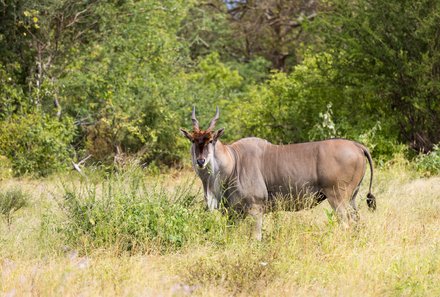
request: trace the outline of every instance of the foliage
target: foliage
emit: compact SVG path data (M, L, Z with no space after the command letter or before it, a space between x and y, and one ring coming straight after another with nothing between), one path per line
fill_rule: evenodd
M98 185L84 182L79 187L75 185L69 186L65 185L63 198L58 202L63 214L58 220L54 220L54 216L49 216L43 225L47 233L55 225L60 236L65 239L65 244L86 253L98 248L112 248L118 253L128 252L132 253L147 252L159 253L172 251L185 247L189 244L210 240L220 243L224 240L224 234L226 230L226 219L209 214L193 192L193 183L188 181L171 191L167 191L159 185L148 186L143 180L144 175L131 172L127 177L122 174L112 177Z
M371 111L371 102L364 100L370 96L352 85L340 85L335 82L338 78L339 72L334 66L335 62L332 55L324 52L316 54L311 51L304 53L304 59L302 63L296 66L290 74L279 72L273 73L270 79L263 83L255 85L244 94L241 103L245 107L236 111L243 120L240 123L245 135L253 135L265 138L275 143L290 143L324 139L334 137L343 137L359 141L368 145L375 158L391 159L395 151L399 151L398 144L398 132L395 128L396 122L392 117L383 122L383 114Z
M71 118L63 118L62 121L36 113L33 114L15 115L6 120L1 122L0 129L0 154L8 157L12 164L12 168L15 175L32 174L44 176L61 169L66 168L71 153L70 144L73 138L74 132Z
M34 136L38 128L32 129L29 137L37 139L34 146L43 147L42 138L49 147L54 143L57 150L41 149L27 161L23 156L15 158L12 147L25 147L14 142L10 132L0 135L0 154L6 156L13 165L15 174L46 175L62 167L69 155L92 155L92 160L110 168L117 168L122 163L135 159L137 163L156 168L180 166L187 157L187 143L178 132L178 127L189 127L190 111L195 104L200 123L208 123L218 105L222 111L218 125L227 128L224 140L228 142L247 136L263 137L274 143L293 143L335 137L345 137L365 143L371 150L375 159L388 160L405 145L417 152L428 153L439 140L440 65L438 25L439 1L358 0L306 1L187 1L181 0L99 1L50 0L36 1L11 0L0 3L0 111L1 131L14 126L56 127L58 122L64 128L49 128L51 136ZM20 125L17 119L25 116L30 118ZM50 169L36 164L54 164ZM18 131L19 139L25 139L24 132Z
M136 153L143 150L142 160L147 162L156 161L162 164L171 165L180 159L181 152L179 148L178 133L179 122L174 108L182 99L180 93L184 81L180 79L181 71L180 64L186 60L183 45L176 39L176 32L181 16L185 11L182 1L141 1L125 3L119 7L108 7L109 18L105 21L117 24L103 41L86 45L66 67L66 73L60 81L63 87L60 91L69 113L77 115L81 128L80 141L87 140L81 145L99 161L108 162L114 159L118 149L125 153Z
M49 112L53 110L54 101L57 109L61 108L58 96L59 86L56 79L65 71L66 61L70 61L70 56L73 50L78 48L78 45L88 44L92 40L98 40L101 32L104 13L101 11L106 7L107 1L83 1L65 0L21 1L14 0L1 2L0 43L1 52L0 63L7 71L15 88L19 90L19 98L14 97L14 105L19 106L25 102L29 105L43 107Z
M239 131L233 128L238 124L235 120L235 110L240 103L240 96L244 91L244 78L237 70L220 61L220 57L218 53L214 52L200 60L194 71L186 75L186 79L188 88L186 91L189 97L188 101L193 102L196 106L196 114L203 128L206 129L210 119L214 116L216 105L221 109L221 115L216 127L221 127L226 125L229 132L226 136L226 139L236 139L240 137ZM190 116L191 104L185 108L188 111L183 119L184 126L188 126L190 122Z
M228 2L220 0L211 0L195 4L189 12L185 22L185 26L182 31L183 36L191 41L191 55L195 57L208 54L213 51L221 52L223 57L232 61L244 61L248 62L261 58L270 61L271 69L286 70L297 64L300 59L300 44L308 39L307 32L303 30L304 24L315 17L320 5L319 1L301 1L275 0L257 1L253 0Z
M380 0L368 1L361 0L353 1L337 0L332 3L332 10L320 18L315 24L323 39L322 45L327 53L331 54L335 73L332 83L347 86L357 91L353 94L356 103L365 106L364 113L375 113L387 118L387 123L391 124L391 129L399 131L399 141L408 143L416 151L428 152L439 139L440 107L438 97L440 93L440 56L438 50L440 36L433 32L438 32L439 14L440 5L438 1L384 1Z
M312 139L323 139L334 138L338 136L339 132L338 132L334 122L333 119L332 103L327 104L327 110L323 113L319 113L319 117L321 121L321 122L315 125L309 132L309 137Z
M179 36L183 39L188 41L188 48L192 59L196 60L205 56L213 52L221 52L221 56L228 59L236 55L236 44L233 38L234 33L229 23L229 16L226 12L226 6L219 0L209 2L195 3L189 6L187 13L182 21L182 25L178 32Z
M439 145L435 145L432 151L427 154L420 154L416 157L415 162L415 166L417 170L428 176L436 175L440 175L440 147Z
M13 172L12 165L11 161L5 156L0 155L0 181L3 180L11 178L13 176Z
M2 190L0 193L0 213L6 220L9 227L12 222L12 218L15 212L28 205L28 194L24 192L18 188L14 188L16 189Z
M16 77L11 73L19 69L21 67L17 64L9 65L9 71L1 63L0 66L0 121L5 119L16 112L24 112L27 108L27 103L24 97L22 88L16 85Z

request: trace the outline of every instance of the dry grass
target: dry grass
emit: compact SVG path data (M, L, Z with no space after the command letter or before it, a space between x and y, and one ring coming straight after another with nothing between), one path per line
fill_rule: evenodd
M61 250L56 238L41 239L39 235L41 218L54 206L50 194L60 190L55 180L28 181L11 180L0 184L2 188L18 186L32 195L30 206L18 212L9 230L3 220L0 224L0 293L11 296L183 296L194 294L198 296L258 296L440 296L440 176L426 179L416 178L405 166L397 164L387 170L377 171L374 192L378 200L378 209L375 213L368 212L365 200L365 189L359 196L361 222L358 226L347 231L340 228L329 215L329 207L327 201L311 210L294 213L286 212L277 212L265 215L264 238L262 244L249 239L250 220L246 220L237 227L233 227L227 235L228 239L219 245L209 240L204 243L190 244L177 252L160 255L123 255L107 250L97 250L88 255L79 255L73 250ZM180 173L174 173L173 177L161 178L171 186L186 180Z
M18 296L154 296L160 294L172 295L177 279L173 279L167 276L155 258L146 256L116 257L103 254L90 257L79 257L73 252L66 256L34 260L19 260L3 259L1 276L2 284L1 288L3 293Z

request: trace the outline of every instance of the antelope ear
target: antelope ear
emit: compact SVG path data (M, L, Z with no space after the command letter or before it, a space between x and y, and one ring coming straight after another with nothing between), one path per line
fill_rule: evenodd
M214 141L217 141L224 133L225 128L222 128L220 129L215 132L213 137Z
M193 142L193 138L191 134L192 133L190 133L182 128L180 128L180 131L182 135L186 137L186 138L192 142Z

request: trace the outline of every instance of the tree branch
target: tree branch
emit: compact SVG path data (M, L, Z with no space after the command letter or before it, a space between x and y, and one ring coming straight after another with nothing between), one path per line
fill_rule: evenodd
M89 155L88 156L77 163L76 163L72 160L71 162L73 166L73 167L77 172L84 177L87 177L82 171L80 167L84 162L92 156L91 154Z

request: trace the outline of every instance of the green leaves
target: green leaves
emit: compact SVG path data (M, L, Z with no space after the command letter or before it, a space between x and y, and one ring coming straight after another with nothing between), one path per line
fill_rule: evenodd
M436 104L440 91L440 72L436 70L440 60L437 48L440 36L431 33L438 28L439 18L438 14L439 4L435 1L384 1L380 0L368 1L361 0L351 1L334 1L334 10L321 18L314 26L324 37L324 47L333 57L334 63L332 67L337 71L336 83L349 86L357 90L356 101L363 102L367 108L365 112L381 114L389 119L391 129L399 132L399 140L408 143L417 151L429 151L440 139L438 132L440 128L439 123L440 105Z
M141 253L150 252L165 253L175 251L194 244L198 244L207 240L215 242L223 242L227 239L225 235L227 224L227 217L217 217L206 211L200 197L194 193L193 182L187 181L172 191L167 190L159 184L151 185L146 185L144 174L117 174L108 179L97 184L86 183L65 186L62 199L57 201L63 214L58 221L53 219L56 215L48 216L47 221L43 222L44 231L49 232L54 224L58 227L59 236L65 239L65 244L84 253L90 252L97 248L113 250L118 253Z
M142 150L143 154L139 156L144 162L156 160L161 164L170 165L179 159L176 150L179 122L175 122L176 104L182 99L179 90L186 84L180 75L183 70L180 64L186 59L182 44L175 35L180 25L180 21L186 10L183 1L140 1L125 3L119 7L110 7L106 13L111 31L101 40L92 45L86 44L77 59L73 60L67 68L71 69L61 81L63 85L62 93L70 113L89 119L89 123L83 126L82 132L87 140L86 149L94 155L95 160L111 163L119 148L124 153L136 153ZM101 143L106 143L103 151Z
M29 198L27 193L23 192L20 188L13 188L12 189L2 190L0 193L0 214L5 218L9 228L12 222L12 218L13 214L22 208L27 206Z
M15 175L20 175L27 174L39 176L45 176L49 174L67 168L71 151L70 142L72 141L74 134L72 119L66 117L61 121L37 113L14 116L2 122L0 126L0 155L4 155L11 161L13 170Z
M217 105L221 108L218 126L226 127L225 142L248 136L259 136L275 143L288 143L338 136L362 140L380 120L381 126L368 141L378 154L389 154L396 142L407 143L417 151L428 152L440 139L440 59L438 27L440 6L436 1L333 0L311 5L289 1L249 1L232 12L227 10L224 1L215 0L204 3L182 0L98 1L45 0L7 4L0 14L0 122L8 127L19 126L17 118L29 114L34 121L25 125L41 127L65 118L69 119L54 135L76 132L75 137L65 138L57 148L74 147L79 155L92 154L95 161L112 166L117 159L132 158L151 166L180 166L183 159L187 159L187 143L179 136L178 128L190 125L190 108L196 104L200 123L208 123ZM7 152L7 142L16 147L39 147L38 155L51 154L52 150L42 148L54 142L42 131L40 136L31 135L39 145L17 144L11 134L0 135L4 141L2 153L15 164L16 174L46 169L35 164L57 159L51 163L62 164L71 151L53 154L33 163Z

